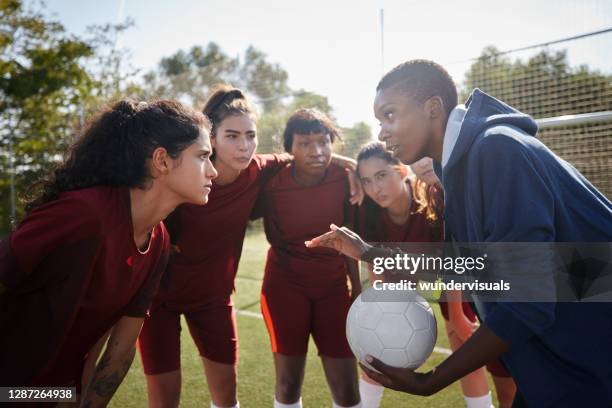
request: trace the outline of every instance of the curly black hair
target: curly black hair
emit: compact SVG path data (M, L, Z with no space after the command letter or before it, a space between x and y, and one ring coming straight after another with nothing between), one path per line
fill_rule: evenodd
M181 152L195 141L203 131L210 133L210 123L203 114L172 100L160 100L147 103L130 100L122 100L105 109L88 121L83 131L67 150L63 161L59 163L50 176L33 184L26 192L26 213L47 202L57 199L61 192L99 186L118 186L146 188L151 178L147 162L156 148L163 147L172 158L178 158Z

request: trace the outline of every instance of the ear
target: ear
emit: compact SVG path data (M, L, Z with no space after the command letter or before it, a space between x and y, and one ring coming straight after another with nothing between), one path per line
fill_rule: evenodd
M151 158L151 169L153 177L160 175L166 175L171 171L172 161L165 148L161 147L157 147L154 151Z
M435 120L441 118L445 113L443 100L438 96L433 96L426 101L424 105L424 109L427 117L431 120Z
M216 137L212 135L210 135L210 140L211 146L214 150L216 147Z

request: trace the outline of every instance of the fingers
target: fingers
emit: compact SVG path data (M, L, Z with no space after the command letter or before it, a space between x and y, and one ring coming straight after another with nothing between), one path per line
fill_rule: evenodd
M366 359L366 360L370 365L381 373L390 378L391 377L394 370L394 368L387 365L381 361L367 354Z
M360 366L362 370L366 373L369 378L375 381L381 385L388 388L392 385L392 382L390 378L383 374L375 371L369 368L361 363L359 363Z
M331 231L316 237L308 241L305 241L305 246L311 248L323 246L326 247L334 248L333 242L336 238L337 232L333 230Z
M348 171L348 177L350 193L350 200L349 198L350 203L354 205L356 203L355 201L355 197L359 188L358 185L361 185L360 184L354 172L350 171Z

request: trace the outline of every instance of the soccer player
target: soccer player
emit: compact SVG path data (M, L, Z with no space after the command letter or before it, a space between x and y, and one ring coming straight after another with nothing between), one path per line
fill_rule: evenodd
M372 142L362 147L357 157L358 174L367 197L360 208L356 230L367 242L437 242L443 240L443 195L439 180L433 170L432 159L424 158L415 163L411 167L417 177L408 177L407 168L379 142ZM452 349L457 349L472 333L476 317L467 302L461 302L461 292L451 294L460 300L448 302L441 300L439 304L445 319L445 325ZM480 368L460 380L467 408L483 407L492 408L492 403L484 369ZM384 388L372 380L364 373L360 381L360 391L363 408L378 408ZM373 275L372 266L368 264L370 282L381 277ZM452 321L449 317L449 308L452 315Z
M0 384L6 386L75 387L81 395L81 406L96 407L106 406L123 379L133 360L136 341L145 315L166 265L170 241L162 220L181 203L205 204L216 172L210 160L209 123L205 116L174 101L139 102L124 100L104 111L89 122L83 133L69 148L65 158L49 178L36 185L26 209L27 214L17 229L0 243ZM108 342L99 363L95 363L107 338Z
M170 259L166 279L163 280L139 339L139 347L147 380L149 407L178 407L181 387L180 354L180 316L184 315L191 335L201 356L213 407L238 407L236 384L238 353L238 341L234 306L231 299L248 220L260 191L266 181L293 158L289 155L255 154L257 143L256 112L241 90L227 85L218 85L207 100L203 111L212 124L211 140L214 151L212 160L220 175L214 180L209 204L205 206L188 204L178 207L166 221L175 250ZM354 163L340 157L336 159L345 166L354 168ZM355 194L353 200L359 200L359 194Z
M311 333L317 346L332 395L334 407L360 407L356 361L349 347L345 332L346 318L351 302L361 291L356 262L326 248L311 251L304 247L303 242L324 232L331 222L342 224L353 216L348 201L349 187L346 172L338 166L330 165L332 144L338 136L338 131L329 118L315 109L300 109L289 118L283 136L284 149L294 155L294 162L286 166L266 184L257 212L263 214L266 236L271 246L267 258L261 297L261 308L270 337L276 371L274 408L296 408L302 406L301 393L308 343ZM347 274L350 278L352 292L348 293Z
M381 123L379 138L396 157L408 164L427 156L436 161L446 195L445 222L446 237L461 242L610 242L612 238L612 203L572 166L558 157L536 138L537 125L532 118L477 89L473 91L465 106L457 105L456 88L447 72L439 65L431 61L413 60L399 65L384 76L378 84L374 110ZM373 358L371 364L381 372L367 371L375 380L388 387L419 395L431 395L492 359L500 356L516 382L517 392L513 405L541 407L611 406L612 400L612 353L607 352L612 334L612 326L608 324L612 317L612 303L514 302L487 302L479 312L483 319L480 326L469 340L440 365L430 372L422 373L388 367ZM332 231L307 243L311 247L330 246L356 259L370 260L380 252L364 242L352 231L333 226Z
M448 302L440 301L440 306L442 314L445 319L445 324L452 351L457 350L473 333L477 328L477 317L470 303L464 300L461 291L447 291L444 296ZM499 408L510 408L516 391L516 386L508 371L498 358L486 363L486 368L491 374L495 387ZM490 406L490 397L473 397L482 394L481 390L488 389L485 377L475 374L482 370L478 369L461 380L461 384L467 407ZM441 187L441 182L434 171L433 160L427 156L409 165L418 179L422 179L430 188ZM439 208L443 203L433 204Z

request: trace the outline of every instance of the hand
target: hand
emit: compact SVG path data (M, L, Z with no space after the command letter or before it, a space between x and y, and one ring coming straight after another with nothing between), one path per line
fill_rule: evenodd
M321 247L326 247L334 249L347 256L358 261L361 257L371 246L363 241L356 233L345 227L339 227L332 223L330 226L331 231L317 237L316 237L309 241L305 241L305 245L310 248Z
M349 183L350 189L350 197L349 202L354 205L361 205L365 197L365 195L360 181L355 171L347 169Z
M360 363L361 367L370 378L383 386L394 390L416 395L427 396L431 395L435 393L434 389L431 384L432 372L426 373L415 373L412 369L391 367L383 363L379 360L369 355L365 359L371 366L375 368L378 372L367 367Z

